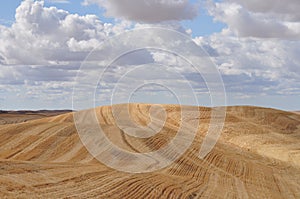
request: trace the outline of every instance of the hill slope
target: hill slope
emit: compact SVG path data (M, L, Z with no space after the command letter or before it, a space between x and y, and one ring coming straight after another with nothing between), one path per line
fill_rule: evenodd
M218 142L214 148L203 160L197 156L209 125L211 109L207 108L189 107L191 111L201 110L201 117L190 116L189 120L199 120L200 124L197 134L191 146L181 157L168 167L151 173L133 174L117 171L108 167L94 159L83 145L77 133L72 113L16 124L0 125L0 197L21 198L39 197L50 198L190 198L300 198L300 115L277 110L254 107L228 107L225 126ZM127 135L116 126L112 112L112 107L108 106L96 108L95 110L101 126L110 140L124 150L135 152L147 152L159 149L168 143L174 136L179 123L180 113L180 107L173 105L163 105L167 112L168 119L160 133L148 139L137 138ZM130 104L130 111L133 119L144 126L149 122L149 104ZM117 105L121 109L127 105Z

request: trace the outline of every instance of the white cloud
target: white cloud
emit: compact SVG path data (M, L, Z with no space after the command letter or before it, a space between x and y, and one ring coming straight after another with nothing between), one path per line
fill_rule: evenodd
M117 17L143 22L132 27L131 22L125 21L114 24L102 23L96 15L88 15L82 16L52 7L45 7L42 1L24 0L16 11L16 21L9 27L0 25L0 91L5 94L6 90L11 96L31 94L19 100L30 100L30 97L44 101L51 99L55 106L59 102L70 103L72 92L73 81L81 62L92 49L108 38L131 28L139 28L158 27L176 30L188 36L191 32L182 28L177 20L192 18L195 7L186 1L180 1L177 6L168 5L176 1L156 1L157 4L161 3L165 4L150 16L151 9L156 7L155 3L147 4L143 1L137 2L142 10L146 15L139 16L136 12L131 13L131 8L121 6L125 1L96 1L107 9L107 14L112 15L119 9ZM206 37L195 38L196 43L203 45L222 72L228 91L238 93L237 96L255 96L259 94L295 95L300 93L300 61L299 20L297 12L277 1L280 6L268 8L269 4L261 6L241 0L227 0L226 2L214 4L210 10L216 19L228 24L228 28L219 33ZM115 82L132 66L156 62L165 65L173 65L175 70L184 74L192 83L195 88L202 92L208 91L200 85L205 85L202 79L194 73L184 61L165 52L143 50L120 58L116 64L106 74L104 96L110 90ZM155 39L152 34L136 35L142 44L151 46L150 38ZM129 44L123 43L121 39L115 43L121 48ZM185 8L193 8L190 13L185 13ZM171 14L168 16L160 15L162 11ZM109 57L111 52L101 55L105 58ZM145 73L136 74L136 77L144 77ZM172 79L174 86L178 86L178 81ZM176 49L176 41L170 45ZM7 96L7 104L12 98ZM162 22L172 19L174 22ZM155 22L161 22L157 24L150 24ZM277 39L266 39L273 37ZM283 10L278 9L283 6Z
M209 8L210 14L214 16L216 20L223 22L228 25L229 30L233 32L238 36L243 37L274 38L291 39L300 39L300 28L299 1L295 0L282 1L278 0L272 1L271 0L263 1L253 0L255 1L233 0L225 0L225 1L218 3L211 2Z
M249 1L243 0L230 0L230 2L234 2L238 3L243 6L250 11L258 13L267 13L277 18L288 21L292 21L299 22L300 20L300 14L299 9L300 11L300 5L298 0L284 0L286 1L278 0L263 0L265 1L257 0L253 0Z
M45 7L43 1L24 0L16 10L16 20L10 27L0 26L0 41L2 45L0 47L0 85L12 86L18 89L12 92L6 90L6 94L15 92L15 95L24 96L24 101L33 99L42 101L46 99L52 99L54 104L63 98L68 99L71 97L73 84L69 83L74 81L79 67L81 63L92 49L98 46L103 41L132 27L131 23L127 21L122 21L115 24L102 23L96 15L88 15L82 16L75 14L71 14L66 11L58 9L55 7ZM119 59L112 71L109 71L104 83L107 84L107 88L112 89L112 81L116 81L131 67L142 64L154 63L153 54L145 49L132 55L129 54ZM151 45L152 34L136 35L140 42L146 46ZM111 50L121 52L121 49L130 44L126 43L126 38L123 37L124 40L116 38L116 45L118 45L119 49L112 48ZM186 34L185 31L179 24L174 22L168 25L168 28L176 30ZM136 24L133 28L166 27L163 25ZM105 59L110 57L110 51L101 55ZM95 74L95 67L88 72ZM102 59L97 56L97 60Z
M138 22L147 23L154 23L166 21L173 21L188 20L192 19L196 17L198 13L198 6L189 2L188 0L126 0L85 0L84 5L92 4L95 3L102 7L106 10L106 16L111 17L124 19Z
M277 0L267 0L263 1L257 0L248 1L244 0L225 0L220 2L209 1L209 13L218 21L225 23L228 27L224 28L222 32L206 37L199 37L195 39L196 42L203 45L212 56L222 72L227 85L228 90L245 94L250 93L254 96L258 94L283 95L294 95L299 94L300 64L299 52L300 46L300 15L299 13L300 5L298 0L289 0L285 1Z
M0 26L0 52L1 62L7 64L25 64L29 65L40 64L47 64L55 62L81 60L83 60L87 53L111 35L117 34L125 29L127 24L122 23L114 25L101 22L97 16L91 15L80 16L76 14L71 14L66 11L57 9L56 7L44 7L43 1L24 0L16 11L16 20L11 27Z
M243 38L238 38L234 36L229 36L224 33L218 33L211 36L204 38L203 37L195 38L195 42L205 47L209 51L213 52L211 55L214 62L218 65L220 70L224 76L225 83L229 92L239 92L243 91L245 94L250 93L255 96L258 93L262 93L274 95L278 94L282 95L285 91L289 90L289 93L284 93L289 96L293 90L295 95L299 92L300 82L299 83L300 75L300 60L299 56L300 50L300 41L281 40L275 39Z
M45 7L43 1L24 0L16 10L15 21L11 26L0 26L0 85L3 86L3 95L16 96L23 96L29 94L26 99L24 97L24 103L30 103L30 97L36 96L40 94L40 101L57 98L53 103L54 107L63 96L70 98L72 86L69 82L73 82L80 64L91 50L109 37L124 31L130 24L126 22L122 22L115 24L102 23L96 15L89 15L81 16L77 14L70 14L69 12L52 7ZM8 90L12 87L16 89L13 91ZM12 100L12 98L7 98L7 100Z
M46 0L47 2L54 3L61 3L65 4L66 3L70 3L70 1L68 0Z

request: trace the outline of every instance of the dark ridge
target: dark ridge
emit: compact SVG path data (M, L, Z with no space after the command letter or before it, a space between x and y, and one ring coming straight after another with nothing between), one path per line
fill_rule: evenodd
M0 110L0 114L44 114L51 113L49 114L54 113L64 113L75 112L72 110L38 110L36 111L26 110L12 111Z

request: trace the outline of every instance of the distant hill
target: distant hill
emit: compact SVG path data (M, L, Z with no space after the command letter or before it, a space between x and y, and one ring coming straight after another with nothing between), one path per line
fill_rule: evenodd
M49 117L67 113L72 112L71 110L44 110L32 111L28 110L12 111L8 111L0 110L0 125L18 123L20 123L32 120L39 119L46 117Z

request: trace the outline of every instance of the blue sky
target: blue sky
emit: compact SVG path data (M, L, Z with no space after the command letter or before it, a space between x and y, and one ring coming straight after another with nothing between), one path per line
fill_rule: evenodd
M206 50L222 77L227 96L227 103L222 105L252 105L270 107L287 110L300 110L299 98L300 94L300 56L300 22L299 5L291 0L285 3L279 0L273 1L269 0L263 5L258 1L229 0L215 1L210 0L192 1L185 0L180 3L171 0L161 4L160 1L143 1L131 0L121 1L113 0L109 1L103 0L57 1L10 0L0 7L0 86L0 109L72 109L72 90L78 69L90 51L113 36L141 27L156 26L170 28L188 35L198 45ZM145 50L135 56L129 56L127 60L114 67L112 75L120 78L126 71L125 69L143 64L159 63L174 66L174 70L184 74L195 89L200 105L211 106L211 100L204 87L201 78L187 68L186 64L174 64L172 60L179 60L176 56L168 56L164 53ZM175 101L162 93L158 98L153 93L161 93L157 90L146 89L134 99L143 102L152 102L171 103ZM106 93L113 88L113 80L109 79L102 84L109 85L99 92ZM99 105L108 104L110 99L102 99ZM175 87L181 82L173 79L172 80ZM138 75L144 77L142 73Z

